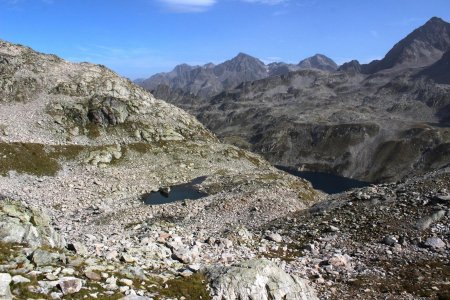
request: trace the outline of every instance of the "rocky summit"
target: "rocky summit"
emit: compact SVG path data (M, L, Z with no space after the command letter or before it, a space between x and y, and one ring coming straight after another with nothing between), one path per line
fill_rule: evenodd
M260 154L274 165L280 165L300 170L331 173L370 182L382 182L399 180L408 175L418 175L447 166L450 160L450 132L448 127L450 100L449 70L450 24L439 18L432 18L395 45L382 60L363 65L355 60L344 64L336 70L334 63L322 55L317 55L301 62L295 69L281 62L271 66L280 70L272 75L259 80L247 81L209 97L182 87L172 88L166 85L159 85L152 90L158 96L190 112L224 141Z

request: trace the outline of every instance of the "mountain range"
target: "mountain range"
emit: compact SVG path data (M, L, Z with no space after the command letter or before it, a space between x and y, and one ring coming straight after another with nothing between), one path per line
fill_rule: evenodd
M281 63L265 65L258 59L242 54L218 66L176 68L173 72L154 75L140 84L157 96L190 112L222 139L261 154L272 163L304 170L329 172L368 181L380 181L397 180L409 174L447 165L450 160L450 136L446 125L450 118L449 54L450 48L450 24L439 18L434 17L396 44L382 59L364 65L354 60L338 67L332 60L320 54L309 58L296 65ZM214 76L215 68L228 70L225 76Z
M147 79L139 79L134 82L149 90L153 90L157 88L161 85L166 85L172 89L181 89L185 91L201 97L210 97L220 92L234 87L243 82L253 81L279 75L284 75L290 72L305 69L316 69L330 71L335 71L338 66L334 61L324 55L318 54L303 60L297 64L291 64L280 62L276 63L264 64L261 60L244 53L239 53L236 57L217 65L210 63L200 66L192 66L184 64L176 66L171 72L156 74Z

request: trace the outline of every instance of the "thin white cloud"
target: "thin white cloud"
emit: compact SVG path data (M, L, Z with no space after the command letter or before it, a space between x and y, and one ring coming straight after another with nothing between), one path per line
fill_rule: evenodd
M275 56L271 57L267 57L262 59L262 61L266 64L268 64L276 62L281 62L284 60L280 57Z
M205 11L211 7L216 3L216 0L159 0L165 7L171 11L176 12L184 13L201 12Z
M17 6L21 4L24 4L28 1L24 0L0 0L0 3L5 3L13 6ZM54 2L54 0L42 0L40 1L46 4L53 4Z
M181 63L180 61L174 60L153 49L145 48L123 48L98 45L79 45L75 47L78 53L74 56L63 57L69 61L78 62L87 62L105 65L119 73L130 78L148 77L153 74L162 70L170 70L174 66Z
M274 5L284 3L288 1L286 0L242 0L245 2L259 4Z

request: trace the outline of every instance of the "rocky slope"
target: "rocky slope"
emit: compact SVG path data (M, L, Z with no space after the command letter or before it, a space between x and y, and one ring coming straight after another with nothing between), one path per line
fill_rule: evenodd
M446 84L448 59L447 55L440 57L449 47L449 24L438 18L433 18L396 45L383 60L370 64L372 71L367 72L368 65L361 65L356 61L345 64L336 72L326 72L318 70L301 70L242 84L207 99L185 91L159 86L154 93L196 115L200 121L225 141L261 154L272 163L307 170L329 172L366 181L393 181L413 173L421 173L447 166L450 161L450 136L448 127L450 100L450 86Z
M0 296L6 299L55 299L169 299L184 297L188 299L436 299L449 298L450 252L450 167L442 170L393 184L382 184L330 196L307 210L297 211L264 224L228 226L222 234L211 234L207 229L195 230L201 222L187 218L146 219L125 228L116 228L113 235L95 233L87 235L89 247L74 241L63 248L65 244L50 224L60 225L73 219L49 218L41 210L32 209L21 203L4 198L0 203ZM90 217L78 220L78 225L89 226ZM101 255L105 243L111 247L106 256ZM27 230L37 232L31 237L23 232ZM226 212L238 204L232 204L221 211ZM12 229L12 225L21 228L29 228L22 231Z
M299 212L271 223L260 232L260 236L276 233L282 237L282 242L271 251L274 256L282 255L288 270L292 270L292 274L307 274L316 284L320 299L448 299L450 295L450 251L450 195L449 191L450 169L446 169L396 183L376 185L332 196L307 211Z
M0 191L2 208L0 237L5 255L1 257L1 292L7 293L6 287L12 284L12 294L18 299L30 292L33 298L44 298L53 293L52 298L79 299L96 295L112 299L137 292L146 297L174 298L182 296L180 291L169 294L160 291L163 282L176 286L181 273L189 275L194 274L187 266L193 263L199 264L194 270L224 263L229 264L252 258L250 254L227 255L225 249L207 252L199 252L208 236L221 238L225 230L238 226L259 226L293 211L310 207L320 196L309 183L275 169L258 156L233 146L220 143L211 132L186 112L161 100L102 66L85 63L75 64L64 61L55 56L38 53L29 48L0 41ZM208 196L200 200L185 201L164 205L145 205L142 200L143 195L170 186L191 181L199 177L205 179L197 188L207 192ZM48 247L63 247L62 243L37 243L41 234L62 236L69 244L84 245L81 252L88 257L74 265L59 251ZM119 282L126 275L115 275L124 268L133 279L139 280L136 272L161 279L141 283ZM30 254L39 249L52 253L39 256L55 259L41 264L34 262ZM23 288L7 278L17 273L29 279ZM31 216L36 208L45 208L48 218ZM40 218L53 226L39 230L36 222ZM169 220L187 223L183 228L165 224ZM101 267L84 270L85 264ZM72 292L65 292L65 279ZM103 282L85 284L83 280ZM3 204L21 202L22 206ZM28 266L22 270L22 263Z
M450 50L446 51L448 52L445 52L441 59L432 65L424 69L420 74L421 75L431 79L432 80L437 83L444 84L450 84Z

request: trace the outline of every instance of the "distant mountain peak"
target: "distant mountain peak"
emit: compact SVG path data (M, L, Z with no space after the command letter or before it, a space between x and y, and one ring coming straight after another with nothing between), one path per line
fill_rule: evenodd
M440 59L443 53L450 49L450 24L438 17L433 17L423 25L412 32L393 47L382 60L373 62L367 65L363 66L362 71L365 73L374 73L383 70L400 66L405 67L422 67L433 63Z
M227 70L233 72L251 72L256 73L260 72L266 68L264 63L260 60L250 55L240 52L239 54L230 60L226 61L221 64L216 66L216 71L220 73L224 70Z
M254 57L248 54L243 52L239 52L236 56L235 58L254 58Z
M224 63L231 62L251 62L259 64L265 64L257 58L245 53L241 52L240 51L235 57L230 60L229 60Z
M441 18L437 17L433 17L429 19L425 24L446 24L446 22Z
M329 71L333 71L337 70L338 67L336 63L330 58L322 54L316 54L312 56L301 61L298 65L298 67L305 69L317 69Z

